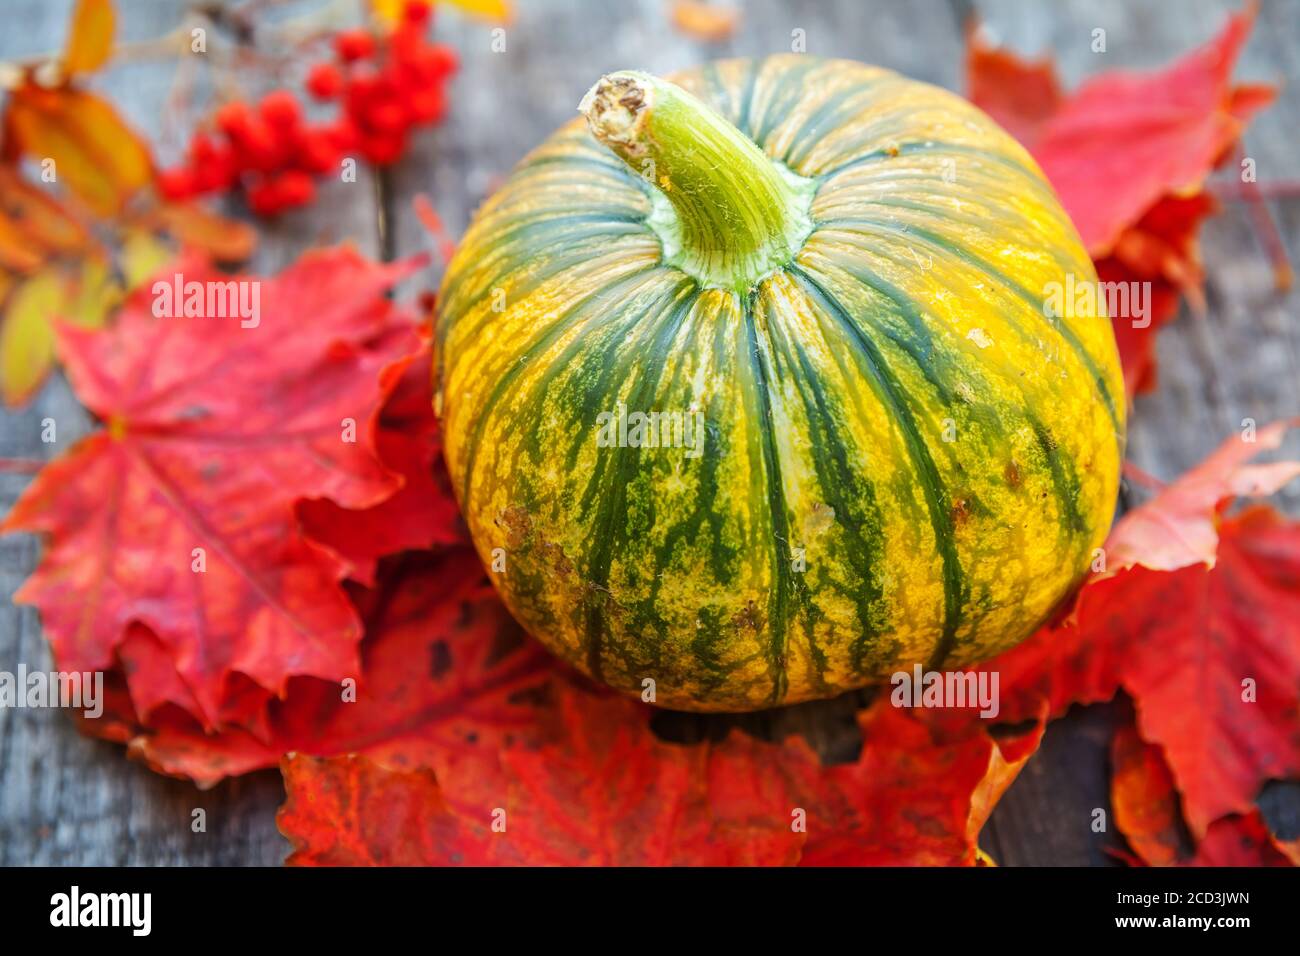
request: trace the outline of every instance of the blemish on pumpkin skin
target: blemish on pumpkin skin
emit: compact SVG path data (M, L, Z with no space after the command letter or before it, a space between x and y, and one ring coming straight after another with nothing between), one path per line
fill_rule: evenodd
M612 628L616 629L622 626L627 618L627 609L617 600L612 592L607 588L591 582L582 582L581 587L581 600L584 607L598 609L606 618Z
M1012 488L1020 488L1023 478L1018 463L1012 459L1006 466L1004 470L1004 478L1007 484Z
M954 501L949 513L950 518L954 527L961 527L970 516L970 502L964 498L959 498Z
M531 516L522 506L512 506L501 511L496 520L496 525L505 527L507 532L507 547L511 550L519 550L528 545L534 536L534 528ZM543 560L548 569L566 578L574 572L574 566L559 543L542 539L538 546Z
M528 541L532 533L532 524L531 517L522 506L511 506L501 511L496 520L498 526L504 525L508 534L507 546L512 550L522 548Z
M754 634L762 633L765 622L763 616L755 601L750 599L743 608L732 617L731 623L738 628L752 630Z
M833 507L828 504L819 502L814 504L811 510L803 521L803 531L805 539L815 539L825 533L834 525L836 515Z
M568 558L560 544L544 540L541 544L541 549L548 565L559 574L566 577L572 574L574 569L572 563Z

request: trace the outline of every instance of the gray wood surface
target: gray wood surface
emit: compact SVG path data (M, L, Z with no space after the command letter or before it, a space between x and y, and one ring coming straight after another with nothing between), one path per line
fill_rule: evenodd
M376 223L381 210L389 216L391 248L401 254L429 246L409 202L416 193L428 193L455 236L496 180L552 128L572 116L579 97L602 72L632 66L663 73L712 57L788 50L793 28L806 31L808 52L871 61L956 90L961 85L962 23L971 5L963 0L842 0L836 2L740 0L745 12L740 32L726 43L709 45L680 36L669 27L663 1L519 0L519 19L508 29L506 53L491 53L488 25L440 10L440 35L458 46L463 62L449 122L422 136L383 192L363 174L358 184L333 183L312 208L289 216L266 232L255 267L274 271L313 243L351 238L372 255L381 250ZM276 864L287 850L273 823L282 790L274 771L226 783L207 792L152 774L116 747L80 737L69 718L56 711L0 710L0 864ZM1251 416L1261 423L1300 412L1300 333L1295 320L1300 295L1279 296L1244 205L1231 205L1204 230L1208 310L1203 317L1185 313L1159 337L1160 389L1136 402L1128 456L1145 471L1169 479L1194 464ZM1104 864L1117 836L1090 832L1093 807L1107 807L1108 732L1119 705L1077 709L1049 729L1043 747L998 807L980 842L1002 864ZM1067 84L1104 68L1156 66L1212 35L1233 5L1222 0L1057 0L979 0L975 5L996 35L1023 52L1056 51ZM1295 132L1300 119L1300 1L1264 0L1257 28L1238 71L1246 79L1292 80L1275 106L1255 123L1245 142L1263 181L1300 178ZM830 759L853 757L853 699L843 699L739 718L662 716L657 725L670 738L692 739L736 725L769 736L801 731ZM44 458L56 454L92 425L60 379L23 410L0 413L0 457ZM23 536L0 540L0 670L50 666L36 613L7 600L38 559L37 541ZM163 120L174 67L163 63L118 66L99 83L171 161L181 132ZM59 48L71 0L6 0L0 12L0 60ZM133 41L164 33L180 22L185 5L171 0L119 0L121 36ZM1269 203L1292 257L1300 246L1300 201ZM1264 809L1279 827L1297 827L1297 788L1277 788ZM0 509L7 509L28 479L0 472ZM49 415L59 423L59 445L41 445L38 423ZM191 810L207 809L207 833L191 833ZM1092 30L1107 30L1107 53L1091 53ZM1292 514L1300 512L1300 488L1279 501ZM1300 453L1295 436L1284 451Z

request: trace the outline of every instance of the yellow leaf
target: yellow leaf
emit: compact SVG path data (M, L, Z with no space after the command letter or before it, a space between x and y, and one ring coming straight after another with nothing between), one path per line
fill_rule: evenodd
M247 224L218 215L195 203L167 203L159 206L157 213L158 221L184 245L201 248L218 262L229 263L242 262L250 257L256 245L257 232Z
M99 68L110 57L115 26L115 17L111 0L79 0L73 15L64 57L64 68L69 75L91 72Z
M0 165L0 215L8 216L14 227L22 237L29 253L37 255L42 259L48 254L63 254L74 255L86 251L91 244L91 237L86 227L52 196L22 179L15 170Z
M671 19L674 26L680 31L696 39L708 42L719 42L727 39L735 33L740 21L740 10L735 7L709 4L695 0L674 0L671 9Z
M513 0L444 0L448 5L456 7L469 14L479 18L508 23L514 19ZM370 0L370 10L375 19L386 29L390 29L400 22L407 0Z
M512 21L514 16L513 3L509 0L447 0L450 6L454 6L474 16L495 21L506 22Z
M109 314L121 303L124 293L107 258L91 257L82 261L79 275L67 292L65 305L58 316L71 323L88 328L98 328L104 325Z
M405 4L405 0L370 0L370 8L373 15L384 27L391 28L399 21Z
M446 4L457 8L469 14L480 18L503 22L513 21L514 12L512 0L445 0ZM371 9L378 19L391 26L400 20L405 4L405 0L371 0Z
M68 88L44 89L28 84L11 91L7 118L24 154L36 160L53 159L56 180L65 185L99 215L110 216L118 212L128 198L152 179L152 161L145 143L122 121L112 105L90 92Z
M42 250L33 242L16 221L12 220L0 208L0 270L24 273L34 271L44 260Z
M27 401L44 380L54 362L55 340L51 319L62 311L66 296L65 283L55 268L48 268L26 279L9 297L3 318L0 322L0 395L6 404L12 405Z
M175 253L171 245L147 229L134 229L127 233L122 244L120 263L126 290L133 290L155 275L174 257Z

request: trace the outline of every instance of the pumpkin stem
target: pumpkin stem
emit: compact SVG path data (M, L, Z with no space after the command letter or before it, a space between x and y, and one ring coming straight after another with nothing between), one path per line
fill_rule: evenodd
M791 261L812 229L808 209L816 185L765 155L753 141L708 105L679 86L641 72L622 71L604 76L584 97L579 107L592 133L650 185L653 209L648 221L663 241L665 261L696 277L706 287L730 288L743 295L761 278Z

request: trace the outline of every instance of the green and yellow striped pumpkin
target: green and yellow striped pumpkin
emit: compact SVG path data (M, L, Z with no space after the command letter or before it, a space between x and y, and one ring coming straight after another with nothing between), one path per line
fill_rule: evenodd
M532 151L478 213L448 270L440 295L436 376L449 470L479 553L513 615L556 654L598 680L673 708L740 711L834 695L917 665L949 669L985 659L1027 637L1080 578L1109 528L1117 491L1126 419L1120 369L1110 323L1103 314L1056 315L1044 306L1054 284L1095 282L1094 269L1070 221L1029 155L980 111L946 91L858 63L791 55L717 62L665 81L634 72L607 75L583 100L581 116Z

